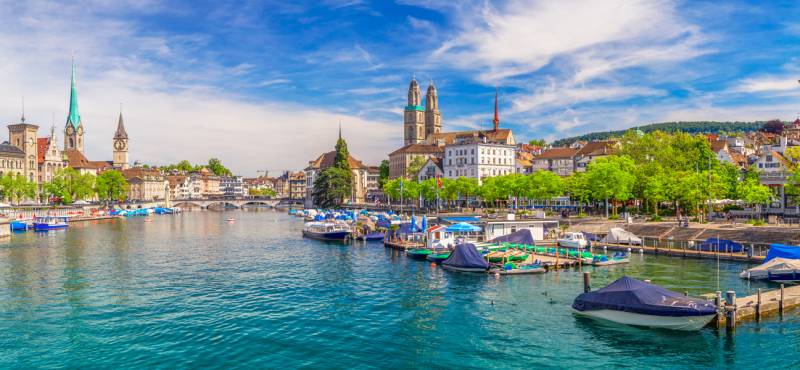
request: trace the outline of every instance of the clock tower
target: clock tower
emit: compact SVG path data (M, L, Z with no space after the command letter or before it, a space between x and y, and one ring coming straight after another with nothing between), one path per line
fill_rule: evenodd
M113 140L113 167L124 170L129 168L128 136L125 130L122 113L120 111L117 128Z
M82 153L84 148L84 130L78 108L76 84L75 65L73 60L72 66L71 85L70 96L69 113L66 124L65 131L65 150L77 150Z

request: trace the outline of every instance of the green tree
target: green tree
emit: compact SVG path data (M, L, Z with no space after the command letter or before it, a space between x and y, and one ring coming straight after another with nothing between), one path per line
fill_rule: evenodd
M348 170L333 166L322 171L314 183L313 198L316 205L323 208L331 208L341 206L345 200L350 198L352 191L352 173Z
M380 164L379 171L379 177L378 182L380 187L382 188L385 182L389 179L390 171L389 161L387 160L382 160Z
M89 198L94 195L95 190L95 176L88 173L82 174L77 170L71 167L67 167L57 172L52 181L44 186L46 193L55 197L60 198L61 202L65 204L69 204L77 200Z
M387 181L383 184L382 188L385 194L391 199L400 200L400 179L392 179Z
M216 158L211 158L208 162L207 168L217 176L231 176L232 172L227 168L223 166L220 160Z
M543 139L532 139L529 141L529 145L535 146L542 147L546 146L546 141Z
M427 161L427 158L423 156L415 156L411 161L408 166L406 170L406 177L412 180L416 180L418 174Z
M565 184L563 178L549 171L539 170L527 176L528 180L528 197L535 199L549 199L563 195L565 190Z
M586 174L593 198L605 200L608 207L608 201L612 200L613 215L617 216L617 206L616 201L625 201L629 199L633 196L633 187L636 179L633 173L635 165L631 157L612 155L610 156L597 158L588 165Z
M95 182L95 189L99 199L106 201L123 201L127 196L129 185L121 172L117 170L107 170L98 175Z

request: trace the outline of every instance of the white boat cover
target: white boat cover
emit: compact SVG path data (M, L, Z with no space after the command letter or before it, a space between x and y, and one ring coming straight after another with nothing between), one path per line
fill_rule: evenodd
M777 257L770 260L756 267L746 270L739 275L744 278L749 276L754 278L768 275L769 272L775 273L776 272L790 272L795 270L800 271L800 260Z
M620 244L641 245L643 241L639 237L632 233L621 228L611 228L608 234L603 238L602 242L614 244Z

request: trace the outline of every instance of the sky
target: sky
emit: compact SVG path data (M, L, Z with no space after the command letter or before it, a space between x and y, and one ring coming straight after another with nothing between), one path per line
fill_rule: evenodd
M800 5L793 1L730 1L726 2L637 0L491 1L414 0L218 1L102 0L61 2L0 0L0 122L18 123L24 97L27 122L40 125L40 136L48 136L52 124L62 145L69 100L70 61L74 57L77 70L79 106L85 128L86 154L92 160L111 160L112 139L120 109L124 115L132 159L155 166L186 159L199 164L214 156L237 173L247 176L301 169L320 154L333 149L339 124L353 156L374 166L402 144L402 113L410 80L414 75L424 91L432 80L438 90L444 131L484 128L491 126L495 88L499 93L501 127L512 128L518 141L540 138L551 140L583 133L626 128L655 122L696 120L741 121L797 118L800 107Z

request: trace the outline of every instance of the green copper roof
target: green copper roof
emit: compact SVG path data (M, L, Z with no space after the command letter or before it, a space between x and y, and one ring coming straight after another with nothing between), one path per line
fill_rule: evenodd
M78 108L77 92L76 88L75 65L73 61L72 67L71 86L70 97L69 116L68 114L67 124L71 124L75 130L80 126L81 120Z
M424 109L422 106L418 105L407 105L405 108L405 110L409 110L424 111Z

